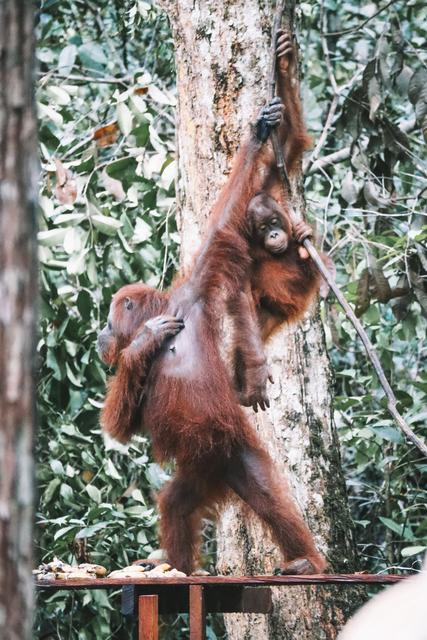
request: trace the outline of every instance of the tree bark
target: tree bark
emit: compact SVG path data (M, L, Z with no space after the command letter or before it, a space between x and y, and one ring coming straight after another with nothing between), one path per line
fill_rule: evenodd
M25 0L1 0L0 5L0 299L0 416L0 637L5 640L21 640L32 637L31 629L33 600L32 581L33 459L35 319L34 302L37 296L36 263L35 210L37 170L32 82L33 60L33 5Z
M229 172L232 158L243 136L268 97L268 80L271 64L271 28L274 14L271 3L258 0L161 0L169 15L176 49L177 86L178 96L177 143L179 172L178 189L178 206L182 236L183 260L187 265L199 240L210 210ZM269 390L271 409L258 417L249 411L281 474L287 475L290 488L312 531L321 550L326 553L334 570L349 572L354 571L355 559L352 522L349 513L337 438L332 416L331 391L333 382L318 310L314 309L298 326L285 328L268 345L268 355L275 383ZM333 639L359 598L357 594L346 589L292 587L274 590L274 611L270 616L248 615L226 615L228 637L233 640L288 639ZM218 569L220 573L251 574L271 572L280 560L277 549L262 529L259 521L240 506L230 505L222 515L218 528ZM302 190L294 185L296 209L303 210Z

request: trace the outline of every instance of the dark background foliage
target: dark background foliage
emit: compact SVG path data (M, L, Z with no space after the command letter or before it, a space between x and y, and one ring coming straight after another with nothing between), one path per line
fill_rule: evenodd
M41 163L40 250L41 267L39 417L37 448L39 499L37 523L39 561L56 555L68 561L88 553L91 559L114 569L156 550L156 516L152 497L169 473L151 460L149 442L141 435L127 448L102 439L98 420L107 374L96 353L96 333L105 321L112 293L125 283L142 279L155 286L167 286L177 265L179 244L174 212L174 79L172 43L166 18L148 1L44 0L38 12L37 90ZM356 3L328 1L300 4L300 35L304 104L315 148L306 158L306 193L309 215L316 223L319 243L335 260L338 281L367 327L411 427L421 436L426 434L426 341L427 291L426 210L427 178L424 156L427 110L425 31L427 9L423 2ZM416 567L427 544L426 484L427 462L405 442L387 414L381 391L353 329L332 299L321 305L336 381L336 416L363 569L372 571ZM35 636L57 638L129 638L129 628L103 591L74 594L40 595ZM184 620L169 621L165 637L179 638ZM205 535L206 563L211 562L215 540L209 527ZM323 160L337 151L333 165ZM221 637L210 627L209 638Z

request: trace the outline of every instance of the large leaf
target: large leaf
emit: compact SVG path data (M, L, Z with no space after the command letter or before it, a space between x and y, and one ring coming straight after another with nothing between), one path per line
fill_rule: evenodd
M101 45L95 42L92 42L83 44L79 48L79 56L83 66L89 68L97 70L103 68L103 66L107 64L107 58Z
M101 214L95 214L91 215L91 219L95 227L100 230L104 234L112 236L116 235L118 229L120 229L122 225L122 222L113 218L105 216Z
M71 72L77 56L78 51L76 45L70 44L63 48L59 56L58 63L58 72L63 75L69 75Z

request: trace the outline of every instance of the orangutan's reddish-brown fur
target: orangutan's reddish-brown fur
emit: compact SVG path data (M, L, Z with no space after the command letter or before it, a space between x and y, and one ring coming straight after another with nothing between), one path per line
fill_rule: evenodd
M212 303L202 297L193 303L185 319L185 328L163 346L155 345L155 339L147 341L134 351L132 338L141 326L155 314L165 312L170 304L170 294L158 292L142 284L125 286L114 297L111 310L111 332L103 337L100 345L105 362L117 364L117 372L110 382L102 417L103 429L120 441L127 441L133 432L145 430L151 434L155 458L160 461L176 459L177 471L160 496L159 503L161 514L161 540L171 564L188 573L193 569L202 514L206 507L220 504L231 489L249 505L267 525L282 551L289 571L293 571L297 560L306 560L302 571L321 571L325 562L316 550L311 536L284 485L273 479L274 466L239 405L218 348L217 315ZM183 287L179 287L172 292L178 305ZM132 310L126 310L126 300L132 300ZM187 296L191 278L184 286Z
M273 198L281 209L283 226L289 237L289 244L287 250L279 256L275 256L255 244L249 231L250 254L252 261L251 287L264 342L282 322L294 322L301 318L318 291L319 283L319 272L310 259L300 257L305 254L293 236L287 196L282 187L275 157L270 155L270 164L267 169L265 181L260 191L265 196ZM282 143L287 171L290 176L299 168L304 150L310 147L311 141L305 126L297 81L295 53L290 34L280 31L278 49L285 53L278 56L278 84L279 94L285 106L284 118L279 128L279 135ZM247 222L251 230L251 220L249 214Z
M232 490L250 506L268 527L284 556L284 570L290 573L320 572L326 566L284 483L273 478L274 466L241 408L219 350L220 289L226 299L239 299L235 306L243 309L254 302L248 292L248 277L254 258L250 255L246 214L250 200L264 186L266 175L262 168L271 168L271 153L253 135L237 156L233 171L215 207L213 225L188 277L176 282L169 292L159 292L143 284L124 286L112 299L108 325L99 336L99 347L104 362L117 366L117 372L110 382L101 418L103 429L114 438L126 442L137 430L147 430L151 435L155 458L160 461L175 459L177 468L173 477L160 494L161 541L172 565L188 573L193 569L202 514L207 507L220 504ZM186 326L172 337L151 330L147 325L162 316L173 326L173 318L182 318ZM255 316L253 311L237 318L250 340ZM302 150L300 145L286 141L285 146L292 164ZM255 344L248 349L248 355L257 350L259 340L255 334ZM253 361L254 366L262 368L263 363Z
M238 228L248 243L250 260L250 268L247 272L244 285L228 298L228 309L234 319L235 328L233 345L234 357L234 381L241 403L255 408L268 406L266 387L268 372L262 344L285 322L295 322L301 318L317 294L320 280L318 270L296 238L291 224L288 195L283 188L272 148L262 156L263 178L261 188L255 187L242 225ZM309 147L311 142L305 127L297 80L295 52L290 34L280 31L277 47L278 59L278 90L284 106L284 116L278 130L278 136L282 146L288 175L292 176L300 165L303 152ZM275 255L261 244L255 233L257 203L262 202L264 209L272 211L279 221L279 225L288 238L286 251ZM301 222L297 230L299 239L310 236L310 227Z

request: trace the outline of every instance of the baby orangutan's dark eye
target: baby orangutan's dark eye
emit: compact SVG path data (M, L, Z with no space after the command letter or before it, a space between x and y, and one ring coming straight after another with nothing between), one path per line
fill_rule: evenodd
M131 299L127 297L126 299L125 297L125 307L127 310L131 310L133 307L133 303Z

